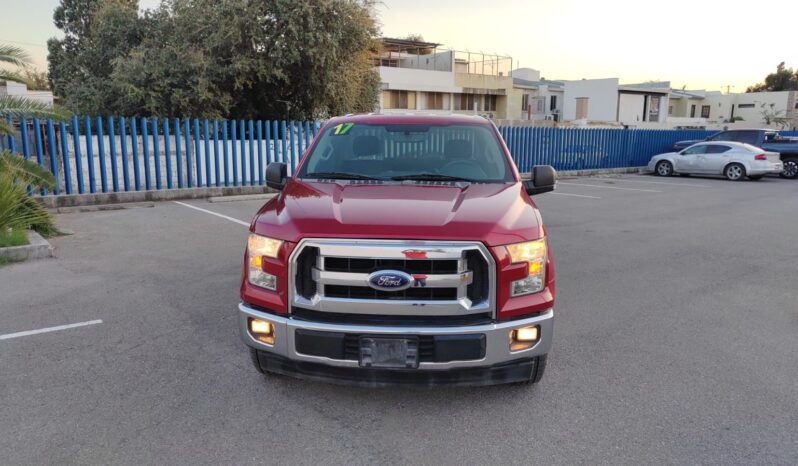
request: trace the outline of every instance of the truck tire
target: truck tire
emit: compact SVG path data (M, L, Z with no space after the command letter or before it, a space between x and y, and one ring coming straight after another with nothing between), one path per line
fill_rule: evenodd
M739 181L746 177L745 167L738 163L731 163L724 168L723 173L726 178L731 181Z
M790 157L792 158L785 158L783 161L783 171L779 174L781 178L791 179L795 179L798 175L798 158Z
M655 167L655 173L659 176L673 176L673 165L668 161L664 160L657 163Z

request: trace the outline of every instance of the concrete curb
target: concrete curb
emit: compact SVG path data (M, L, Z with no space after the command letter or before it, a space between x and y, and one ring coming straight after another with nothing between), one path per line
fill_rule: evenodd
M4 259L10 262L14 262L37 259L41 259L53 257L53 248L49 242L36 232L28 231L27 236L29 244L25 245L10 247L0 248L0 258Z
M236 187L207 187L157 190L130 192L61 195L51 195L40 198L45 207L53 209L65 207L73 207L103 204L133 203L185 199L192 199L225 196L260 194L276 192L265 186L238 186Z
M594 176L599 175L624 174L639 173L646 167L626 167L622 168L602 169L571 170L558 171L558 175L562 177Z
M264 194L258 194L242 195L234 196L212 197L208 197L208 202L213 203L235 202L239 201L260 200L265 200L270 199L276 195L276 193L266 193Z

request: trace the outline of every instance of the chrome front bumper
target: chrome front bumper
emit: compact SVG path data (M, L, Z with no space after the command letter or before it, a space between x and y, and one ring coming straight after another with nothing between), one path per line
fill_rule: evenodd
M548 353L552 345L553 327L553 309L523 319L468 326L392 326L336 324L314 322L276 315L256 310L243 303L239 303L239 323L241 335L245 343L250 347L295 361L321 364L340 367L359 368L359 362L355 360L334 359L304 354L296 352L295 335L296 330L309 330L346 333L353 333L361 335L450 335L485 334L485 355L482 359L444 362L419 362L419 370L445 370L462 368L492 366L515 360L528 359ZM540 328L540 339L535 345L528 349L517 351L509 351L509 334L511 330L537 324ZM268 345L254 339L250 334L248 328L248 318L256 318L268 321L274 326L275 345Z

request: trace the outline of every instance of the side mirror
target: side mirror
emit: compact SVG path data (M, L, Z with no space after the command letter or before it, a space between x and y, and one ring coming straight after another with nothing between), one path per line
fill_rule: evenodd
M273 162L268 164L266 170L266 183L268 187L278 190L282 190L285 185L287 177L287 166L285 163Z
M557 177L555 169L549 165L539 165L532 168L531 176L531 180L523 182L525 190L529 195L533 195L553 191L556 186L556 179Z

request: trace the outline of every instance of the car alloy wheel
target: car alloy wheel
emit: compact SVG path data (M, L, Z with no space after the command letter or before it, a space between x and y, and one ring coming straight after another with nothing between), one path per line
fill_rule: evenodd
M783 166L783 171L780 173L781 177L791 179L798 177L798 159L785 159Z
M744 169L741 165L737 164L733 164L728 166L725 170L725 175L729 180L734 181L740 180L744 175Z
M666 161L660 161L656 167L656 171L659 176L671 176L673 171L672 165Z

